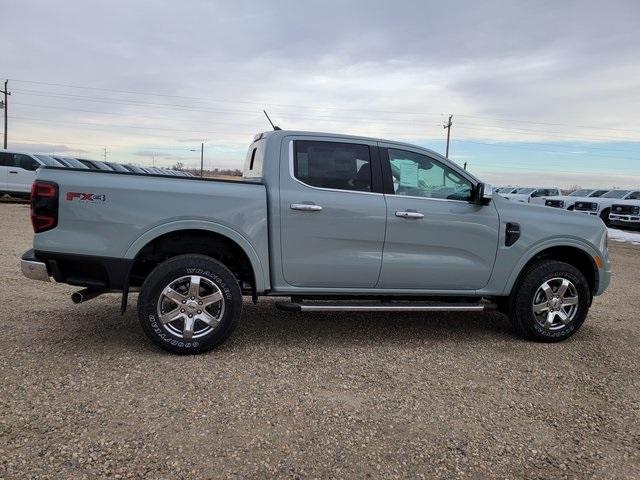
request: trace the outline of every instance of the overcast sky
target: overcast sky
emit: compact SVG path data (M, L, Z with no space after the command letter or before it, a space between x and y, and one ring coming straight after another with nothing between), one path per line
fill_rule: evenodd
M287 129L330 131L405 140L444 152L444 121L453 113L451 157L482 178L497 184L530 184L616 186L640 185L640 1L506 1L412 2L336 1L308 2L116 1L102 2L67 0L63 2L0 0L0 78L10 78L10 146L42 151L68 151L80 156L102 157L105 145L109 160L167 166L179 161L196 165L200 140L205 140L207 166L239 167L252 135L269 127L261 111L266 107L276 123Z

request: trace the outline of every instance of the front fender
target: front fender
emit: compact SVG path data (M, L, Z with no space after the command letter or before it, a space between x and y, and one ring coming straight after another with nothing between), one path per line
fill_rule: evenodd
M236 231L226 226L213 222L202 220L176 220L156 226L148 230L139 237L129 246L124 255L125 259L134 259L143 247L156 238L168 233L183 230L202 230L219 234L225 236L239 245L247 256L251 264L255 275L256 287L257 292L262 292L269 289L269 280L268 273L254 247L245 237Z
M593 261L594 257L601 254L595 247L585 240L578 238L571 238L563 237L554 239L547 239L533 245L523 254L511 273L509 277L502 293L504 295L509 295L524 267L537 255L543 251L553 247L574 247L586 253ZM598 275L600 270L596 269Z

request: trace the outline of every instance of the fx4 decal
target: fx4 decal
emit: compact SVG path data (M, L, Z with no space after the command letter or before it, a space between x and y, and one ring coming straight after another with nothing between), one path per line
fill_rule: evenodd
M66 201L71 201L76 200L94 202L98 201L105 202L106 200L106 195L102 194L87 193L77 192L67 192L66 197Z

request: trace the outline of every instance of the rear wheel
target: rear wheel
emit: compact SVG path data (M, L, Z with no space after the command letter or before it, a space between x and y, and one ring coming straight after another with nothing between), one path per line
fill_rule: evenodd
M563 340L574 334L580 327L584 321L589 310L591 295L587 280L579 270L570 264L553 260L541 260L528 270L510 298L509 316L516 329L527 338L544 342L554 342Z
M167 351L180 354L195 354L211 350L223 342L236 327L240 317L242 306L242 294L237 281L233 274L221 263L205 255L180 255L167 260L155 268L146 279L142 286L138 301L138 314L141 325L146 335L155 343Z

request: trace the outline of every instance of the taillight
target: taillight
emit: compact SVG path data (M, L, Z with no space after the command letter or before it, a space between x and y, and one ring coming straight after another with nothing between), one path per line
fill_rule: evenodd
M31 191L31 219L33 228L35 233L40 233L55 228L58 221L58 186L56 183L36 180L33 184Z

